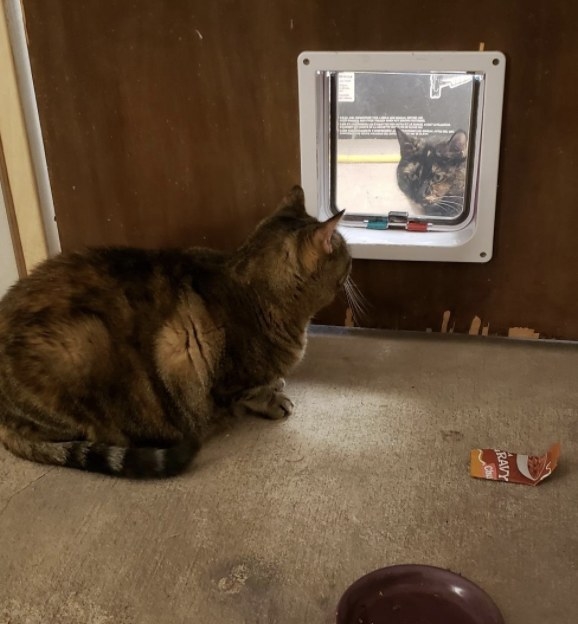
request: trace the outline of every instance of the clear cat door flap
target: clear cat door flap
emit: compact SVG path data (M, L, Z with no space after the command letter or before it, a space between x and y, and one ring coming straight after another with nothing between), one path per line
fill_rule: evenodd
M461 53L346 53L304 52L299 58L302 181L312 215L324 218L342 209L346 210L341 229L355 257L368 258L484 262L491 259L505 59L500 52Z
M331 206L333 210L346 209L345 224L363 227L409 227L421 225L423 229L433 229L439 225L458 225L468 218L468 195L471 171L469 152L473 123L475 117L479 81L483 81L483 75L469 74L440 74L352 72L336 72L330 76L331 86L330 100L335 103L330 136L331 162L335 169L331 190Z

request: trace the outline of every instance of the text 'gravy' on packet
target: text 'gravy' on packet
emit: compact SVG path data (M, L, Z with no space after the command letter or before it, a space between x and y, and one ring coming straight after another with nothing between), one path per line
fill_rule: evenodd
M545 455L538 456L518 454L494 449L472 449L470 456L470 476L477 478L530 485L537 485L551 474L557 466L560 453L560 443L552 445Z

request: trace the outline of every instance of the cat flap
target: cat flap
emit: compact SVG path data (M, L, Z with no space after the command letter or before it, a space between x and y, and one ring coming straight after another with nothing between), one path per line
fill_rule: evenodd
M474 72L440 73L341 71L333 73L331 84L333 105L330 126L331 162L330 203L332 211L348 210L342 225L380 226L372 229L402 228L419 230L434 229L439 226L458 227L470 217L469 204L471 180L470 146L475 128L478 75Z
M492 256L506 57L500 51L442 52L404 51L378 52L341 51L303 51L298 57L301 164L301 179L308 200L307 213L321 219L347 209L339 228L354 257L367 259L466 262L488 262Z

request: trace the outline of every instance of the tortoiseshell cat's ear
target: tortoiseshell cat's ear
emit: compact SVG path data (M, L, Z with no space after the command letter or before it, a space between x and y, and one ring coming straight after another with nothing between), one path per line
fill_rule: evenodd
M331 254L333 251L332 238L338 224L346 210L343 210L318 225L317 225L312 239L317 250L326 254Z
M467 155L468 141L468 137L465 131L458 129L446 143L441 144L438 148L438 153L443 156L450 158L465 158Z
M303 190L300 185L295 185L285 197L281 201L278 207L278 213L285 214L288 216L301 217L306 216L305 199Z
M396 132L400 148L401 157L404 159L409 158L417 152L419 148L419 143L417 139L406 134L398 128L396 128Z

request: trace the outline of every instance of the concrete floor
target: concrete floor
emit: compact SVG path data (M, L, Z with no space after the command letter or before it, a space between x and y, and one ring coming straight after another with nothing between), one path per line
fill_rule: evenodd
M390 210L405 211L412 215L416 215L415 207L399 188L397 181L397 163L337 163L336 205L340 208L346 209L348 214L368 214L383 215ZM338 141L338 155L367 154L399 154L399 144L397 139L347 139Z
M484 587L502 608L507 624L576 624L578 617L578 347L564 344L526 343L429 335L419 336L319 330L311 337L307 357L287 386L298 408L286 422L251 420L206 445L191 472L166 482L136 483L31 464L0 451L0 623L5 624L248 624L331 624L338 596L356 577L381 566L409 562L433 564L458 571ZM563 444L560 469L538 488L474 480L468 476L468 458L471 447L496 446L511 450L540 452L557 439Z

